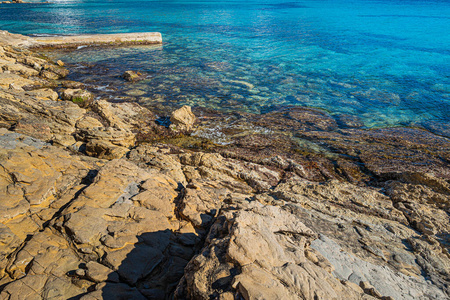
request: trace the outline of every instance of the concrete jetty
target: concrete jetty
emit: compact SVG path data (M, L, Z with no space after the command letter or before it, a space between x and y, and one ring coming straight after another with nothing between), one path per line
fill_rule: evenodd
M93 45L97 44L101 45L110 44L162 44L162 35L158 32L144 32L142 33L130 33L108 34L81 35L71 36L57 36L35 37L31 38L32 42L30 47L53 47L57 48L66 47L74 47L82 45Z

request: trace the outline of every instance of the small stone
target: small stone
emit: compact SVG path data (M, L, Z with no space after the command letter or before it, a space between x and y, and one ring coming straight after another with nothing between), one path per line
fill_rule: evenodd
M83 248L81 248L80 251L85 254L89 254L93 253L93 250L91 248L87 247Z
M15 83L11 83L9 86L10 91L11 90L24 91L24 89L20 86Z
M85 270L81 269L77 269L75 272L76 275L80 277L86 276L85 275Z
M59 66L63 67L65 65L63 61L59 60L56 62Z

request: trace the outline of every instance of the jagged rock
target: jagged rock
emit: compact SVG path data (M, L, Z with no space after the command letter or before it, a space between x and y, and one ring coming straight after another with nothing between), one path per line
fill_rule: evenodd
M69 73L69 71L65 68L62 67L58 65L50 64L45 64L44 66L43 64L43 69L54 74L58 77L58 79L66 77Z
M400 273L395 272L388 268L375 265L359 259L341 250L336 243L325 236L321 236L320 239L313 241L312 246L328 259L335 268L334 274L340 279L348 280L360 285L364 290L365 293L378 298L391 296L395 299L442 299L446 297L442 291L434 286L430 286L425 279L412 276L406 276Z
M135 141L135 136L130 130L122 128L112 127L95 127L91 128L79 128L79 131L77 132L77 136L79 140L83 140L87 142L97 140L102 142L106 142L116 146L126 147L130 147L134 145Z
M191 131L196 120L195 116L192 112L190 106L184 106L179 109L172 112L170 119L171 125L170 124L171 127L174 131L187 132Z
M147 120L145 119L154 119L154 115L147 109L142 107L135 103L111 103L104 100L100 100L93 103L92 109L98 113L108 124L110 126L122 128L129 130L134 129L144 129L145 124Z
M405 223L406 220L402 212L394 207L390 199L374 189L362 188L351 184L335 181L330 181L322 184L311 182L298 177L294 177L277 186L274 192L278 197L288 201L311 207L317 210L322 211L339 214L344 206L347 210L356 213L360 213L377 216Z
M450 293L450 256L448 251L449 197L448 140L416 129L391 129L361 130L357 120L335 119L323 112L312 109L290 108L259 116L245 113L232 115L234 127L224 129L234 134L229 145L218 148L223 154L195 152L177 146L157 143L134 146L136 141L147 141L177 136L192 129L195 118L185 107L186 118L180 118L178 132L156 125L154 113L136 104L96 101L87 111L68 101L57 101L52 90L29 90L38 86L57 84L39 77L23 78L38 73L55 79L67 75L67 70L33 55L30 51L9 46L27 44L29 39L0 32L0 85L0 125L16 132L0 128L0 299L116 299L270 299L446 299ZM75 155L54 145L66 147L82 152ZM397 100L396 95L381 94L372 96ZM62 86L80 88L77 83L63 82ZM287 126L295 132L293 136L285 133ZM253 135L256 125L263 129Z
M25 134L47 141L51 140L55 134L64 135L72 135L75 131L74 124L87 112L71 102L46 100L47 101L39 101L32 97L27 95L23 92L8 90L0 90L0 100L1 106L0 115L0 119L11 127L14 125L14 130L21 133Z
M44 65L48 63L47 62L46 60L31 56L26 56L22 57L18 57L17 61L23 64L31 67L38 71L41 71Z
M46 79L53 80L57 80L61 78L59 75L49 70L44 69L38 74L42 77Z
M276 207L261 207L237 212L235 216L231 215L220 217L212 229L207 239L208 243L201 253L190 262L186 269L184 288L187 295L192 298L208 300L211 296L236 290L238 295L246 299L258 299L262 298L281 299L313 299L314 295L325 299L330 298L361 298L363 290L356 291L344 285L329 273L306 258L304 253L309 241L313 240L317 235L302 223L300 219L289 213ZM214 284L207 284L206 277Z

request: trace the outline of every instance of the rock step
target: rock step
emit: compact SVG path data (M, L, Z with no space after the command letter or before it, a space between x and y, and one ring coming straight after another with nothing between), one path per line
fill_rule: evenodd
M162 35L158 32L144 32L142 33L131 33L109 34L78 35L74 36L56 36L36 37L32 38L33 42L34 42L32 47L53 47L76 46L90 44L111 44L109 43L118 44L162 44Z

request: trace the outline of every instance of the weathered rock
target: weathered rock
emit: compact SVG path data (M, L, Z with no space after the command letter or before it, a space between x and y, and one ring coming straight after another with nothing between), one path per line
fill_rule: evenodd
M78 138L87 142L92 141L98 140L102 143L109 143L116 146L126 147L130 147L134 145L135 141L135 136L130 130L122 128L110 127L95 127L91 128L80 128L77 133Z
M75 124L87 111L70 102L48 100L44 101L40 101L33 97L25 94L25 92L9 90L0 90L0 101L2 108L0 111L0 121L5 123L9 127L14 127L15 131L35 137L49 142L56 135L72 135L75 131ZM54 97L53 92L49 91L50 97Z
M399 299L447 299L450 293L449 216L449 141L417 129L389 129L363 130L357 120L344 117L333 118L324 112L302 108L290 108L263 115L240 113L221 116L232 119L232 125L220 126L227 145L208 145L210 151L219 150L224 154L193 152L179 146L188 145L198 137L179 135L192 130L195 118L186 106L173 130L155 124L155 114L134 103L111 103L102 100L94 102L87 111L68 101L56 101L55 93L49 89L29 90L38 86L49 86L53 81L36 77L36 72L55 79L68 75L66 70L35 56L29 51L7 45L27 44L27 37L16 37L0 32L0 68L7 84L0 88L0 126L15 130L0 129L0 298L5 299L126 299ZM137 141L148 141L178 136L179 144L144 144L131 149ZM397 101L398 95L386 93L373 94L369 91L355 96L381 98ZM252 88L250 83L233 82L243 88ZM67 82L62 86L80 88L77 83ZM76 155L56 145L82 152ZM213 120L213 113L201 120Z
M36 85L36 81L24 78L18 75L10 73L8 73L2 72L4 73L0 73L0 86L1 88L8 89L11 84L13 84L22 87Z
M16 63L11 63L3 64L0 60L0 64L3 70L3 71L7 71L18 75L22 75L27 77L32 76L36 76L40 73L38 71L32 68Z
M132 71L125 71L122 76L124 79L130 82L135 82L143 79L141 73Z
M424 278L419 278L411 276L406 276L400 273L393 272L391 269L382 267L368 263L342 251L336 243L322 235L320 239L313 242L312 246L328 259L332 265L336 268L333 273L340 279L348 280L360 285L364 292L377 298L381 298L381 296L392 297L396 299L438 299L447 297L442 291L434 286L430 286Z
M63 100L67 100L71 101L75 103L81 107L85 107L89 105L93 101L94 97L92 93L88 92L87 90L79 89L67 89L62 91L61 97Z
M84 88L84 84L80 82L73 81L67 80L63 80L61 83L61 84L64 88L73 89L82 89Z
M121 158L126 155L126 153L130 150L126 147L117 146L109 142L101 140L93 139L86 144L85 150L88 155L102 159L108 159L108 160Z
M46 88L44 89L39 89L26 92L26 94L34 97L39 100L51 100L56 101L58 98L58 94L54 91L52 89Z
M174 111L170 117L171 127L173 130L183 132L188 132L192 130L196 119L195 115L191 112L191 107L187 106L184 106L179 109Z
M234 218L229 214L229 218L221 217L211 230L207 245L198 256L193 259L186 268L185 283L185 291L190 297L198 299L207 299L213 295L236 290L239 296L248 299L270 298L275 299L313 299L314 297L333 298L343 297L358 299L363 295L363 290L356 291L344 285L329 273L306 258L304 253L309 241L315 237L315 233L306 227L301 221L291 214L276 207L260 207L249 210L238 212ZM212 285L206 283L205 278L210 278Z
M103 282L108 280L111 281L119 281L119 276L114 276L117 277L113 279L114 275L112 275L114 271L107 267L94 261L91 261L86 264L86 270L87 268L86 275L87 277L95 282Z

